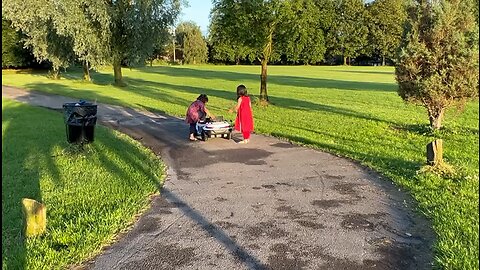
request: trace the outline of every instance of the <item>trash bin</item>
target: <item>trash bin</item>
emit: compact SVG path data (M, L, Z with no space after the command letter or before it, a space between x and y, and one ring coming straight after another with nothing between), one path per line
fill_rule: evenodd
M67 141L70 143L89 143L94 141L94 131L96 123L97 117L97 105L80 100L79 102L73 103L67 103L63 104L64 115L64 119L66 126L66 131Z

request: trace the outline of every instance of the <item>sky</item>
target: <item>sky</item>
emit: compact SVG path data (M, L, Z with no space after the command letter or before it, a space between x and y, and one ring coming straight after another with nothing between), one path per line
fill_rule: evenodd
M189 7L184 7L181 13L179 22L184 21L192 21L199 25L203 34L203 35L207 35L209 22L209 18L210 10L212 6L212 0L188 0Z

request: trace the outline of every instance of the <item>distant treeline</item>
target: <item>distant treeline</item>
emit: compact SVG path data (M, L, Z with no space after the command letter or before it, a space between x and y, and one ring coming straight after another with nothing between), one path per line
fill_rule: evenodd
M146 5L140 2L116 1L109 6L102 1L92 1L89 7L82 7L72 0L65 0L66 4L73 6L72 11L56 8L52 2L41 0L33 1L44 8L24 13L36 5L24 6L20 0L11 0L2 13L2 68L49 67L59 68L82 63L87 69L104 64L127 66L144 65L156 61L177 62L181 63L258 64L262 63L288 65L392 65L404 34L410 0L378 0L365 2L361 0L331 0L245 1L223 0L215 1L210 15L211 19L208 37L202 36L200 29L194 22L174 23L182 7L180 1L155 0L147 6L137 7L131 5ZM472 8L478 22L478 1L468 0L472 2ZM136 14L136 10L148 10L150 14ZM62 11L66 14L55 14ZM45 21L44 25L37 21Z

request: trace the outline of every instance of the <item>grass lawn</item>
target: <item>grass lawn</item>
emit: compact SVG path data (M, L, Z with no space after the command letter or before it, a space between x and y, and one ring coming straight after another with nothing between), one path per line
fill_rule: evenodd
M101 247L111 242L114 236L134 221L134 216L148 207L150 195L158 191L158 186L163 182L164 166L155 155L127 136L99 126L95 130L95 143L85 146L83 152L77 147L70 146L66 141L65 127L61 113L41 108L33 107L2 98L2 269L65 269L67 265L80 262L99 252ZM23 235L23 223L21 201L25 196L45 203L47 208L47 233L39 237L26 239Z
M422 107L405 104L398 95L392 67L369 67L297 66L293 67L271 66L268 70L268 92L271 103L267 108L256 104L254 110L256 132L276 136L351 158L382 173L415 198L418 203L418 209L431 219L438 240L435 246L435 266L445 269L479 269L479 241L478 186L479 176L479 105L478 100L468 104L461 115L452 110L447 112L443 130L434 134L429 131L427 113ZM251 95L258 95L260 66L220 66L207 65L203 66L161 66L122 70L128 87L122 88L112 87L113 73L110 69L91 74L95 83L82 83L80 70L71 70L64 74L64 78L56 81L47 79L44 73L6 71L2 72L3 84L101 102L159 111L183 117L188 105L201 93L209 94L208 108L215 114L233 120L235 116L226 112L234 104L236 86L243 83L247 86ZM437 138L444 139L444 159L455 168L456 174L450 178L433 175L416 173L425 162L426 144Z

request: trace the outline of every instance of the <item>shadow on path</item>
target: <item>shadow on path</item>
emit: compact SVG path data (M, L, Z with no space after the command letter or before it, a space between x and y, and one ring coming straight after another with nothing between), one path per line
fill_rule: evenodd
M127 269L174 269L188 263L197 263L197 269L213 269L211 263L223 262L225 267L216 269L231 269L236 266L252 269L298 269L302 267L338 269L427 269L432 260L430 227L414 220L411 210L403 207L403 197L396 194L397 190L390 182L379 179L378 175L366 176L361 167L357 167L341 158L299 147L286 147L278 140L258 135L249 146L257 152L235 144L226 144L219 140L215 141L191 143L180 137L186 125L180 120L167 117L153 119L144 112L138 114L129 109L110 107L110 114L122 117L111 121L108 125L138 140L163 158L167 158L166 163L173 168L170 181L163 189L158 185L162 198L175 207L187 226L163 226L175 223L175 215L165 214L165 208L157 207L154 202L150 211L141 217L133 230L95 259L94 269L112 269L111 265L121 265ZM218 258L212 248L218 243L223 248L214 250L220 252L227 250L233 257ZM100 158L110 170L118 170L117 166L106 161L104 156ZM286 134L274 134L301 142L303 138ZM205 158L197 162L187 162L192 155ZM410 163L401 165L408 169L405 174L415 171ZM239 166L242 172L241 181L232 181L232 177L238 177ZM387 157L382 161L386 164L399 162ZM334 145L319 145L333 151L337 150ZM186 261L177 258L185 255L194 254ZM168 248L177 246L180 253ZM367 162L370 157L367 152L364 156ZM355 153L340 149L348 155ZM168 264L170 268L163 267L162 263ZM153 231L162 225L164 229ZM404 232L408 232L412 235L408 238ZM119 178L129 177L122 173ZM226 228L218 224L231 225ZM99 139L99 145L106 144ZM313 141L304 141L314 145Z
M266 269L266 266L263 264L254 256L245 249L237 244L232 238L227 235L224 231L214 224L206 219L203 215L191 207L172 192L167 188L161 188L161 195L167 200L171 203L179 207L180 210L189 218L195 222L206 232L217 241L223 245L226 249L230 251L232 255L250 269L255 270L261 270Z

